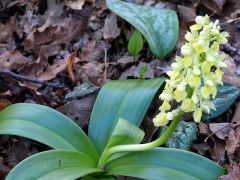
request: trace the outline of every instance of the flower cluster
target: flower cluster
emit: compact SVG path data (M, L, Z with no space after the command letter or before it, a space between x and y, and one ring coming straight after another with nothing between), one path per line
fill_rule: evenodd
M164 126L177 115L179 111L188 112L193 112L194 122L200 122L203 112L208 112L209 114L210 109L214 109L214 106L210 100L216 97L217 91L217 85L222 85L222 77L223 73L221 68L227 66L223 61L225 55L219 52L219 48L220 44L226 44L227 42L228 33L220 31L219 21L210 22L209 16L196 16L196 23L190 27L191 32L186 32L185 38L187 42L182 46L181 51L182 57L176 56L176 62L171 65L172 70L166 73L170 79L166 81L166 85L164 91L161 93L160 98L163 102L160 108L159 107L160 112L153 120L155 126ZM175 100L180 106L173 111L169 102Z

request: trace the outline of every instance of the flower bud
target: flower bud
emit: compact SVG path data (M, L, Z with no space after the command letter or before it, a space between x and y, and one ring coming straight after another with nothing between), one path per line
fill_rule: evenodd
M196 23L202 26L205 24L205 20L204 17L200 16L197 16L195 19Z
M182 55L186 56L187 55L191 55L193 53L193 49L190 45L186 44L187 45L183 45L181 49L181 51Z
M172 120L174 116L172 112L168 112L166 117L167 117L168 120Z
M168 125L166 124L170 121L167 120L167 114L162 112L156 116L153 120L154 126L159 127L159 126L163 126Z
M195 122L199 123L201 121L202 113L202 109L201 108L197 108L194 112L193 114L194 120Z
M184 112L191 112L195 110L196 106L192 99L186 98L188 99L184 99L182 103L181 108Z
M170 110L171 107L168 101L165 100L162 104L159 109L160 111L164 111L164 112L168 110Z

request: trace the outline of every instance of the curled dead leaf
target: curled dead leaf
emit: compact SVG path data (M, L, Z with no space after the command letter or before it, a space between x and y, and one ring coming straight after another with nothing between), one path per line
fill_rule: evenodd
M0 111L2 111L4 109L8 106L12 104L9 100L5 99L0 99Z
M75 52L71 53L69 56L68 54L67 61L67 66L68 72L73 83L75 83L76 80L75 75L73 71L73 66L75 58L77 54L77 52Z

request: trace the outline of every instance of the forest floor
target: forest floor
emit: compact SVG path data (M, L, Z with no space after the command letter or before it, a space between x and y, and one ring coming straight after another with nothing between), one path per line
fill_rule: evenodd
M179 41L174 51L163 60L158 59L152 55L146 41L144 44L144 48L138 56L136 62L128 52L127 47L128 40L133 30L132 26L109 11L104 0L81 0L71 1L37 0L0 0L0 111L11 104L23 102L42 104L58 110L72 119L83 129L87 130L90 115L97 94L102 86L109 80L133 78L138 78L143 65L149 67L144 75L146 79L163 76L170 66L184 41L184 35L196 16L208 14L212 20L219 19L221 27L230 34L229 43L220 49L228 55L225 61L229 66L225 70L224 81L240 88L240 0L128 0L126 1L161 8L169 8L175 10L178 14L180 25ZM192 142L190 150L211 159L228 169L228 174L220 179L229 180L240 179L240 99L236 98L230 107L220 116L209 121L198 124L197 138ZM26 139L13 136L0 136L0 180L4 179L11 169L24 159L38 152L48 149L48 147L36 142ZM152 138L158 130L148 123L144 130ZM158 107L155 102L152 108L157 112ZM152 114L148 113L147 119L153 119ZM70 61L72 56L76 56L74 62Z

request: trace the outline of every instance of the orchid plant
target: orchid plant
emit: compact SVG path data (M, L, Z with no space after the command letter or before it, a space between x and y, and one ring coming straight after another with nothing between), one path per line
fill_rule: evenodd
M140 144L145 134L139 127L152 100L164 81L164 78L160 78L148 80L135 80L111 81L102 88L98 96L93 109L88 130L89 137L74 123L68 118L62 114L45 106L30 104L18 104L10 106L0 113L0 134L7 134L23 136L45 144L55 149L33 155L17 165L9 174L6 179L11 180L56 179L60 180L83 179L113 179L117 176L125 176L156 180L163 179L216 179L221 175L225 174L225 170L217 164L199 155L186 151L175 149L157 147L164 143L173 133L185 112L193 112L194 121L199 123L203 111L207 112L215 106L209 101L217 95L217 85L221 85L222 72L221 68L227 66L223 61L224 55L219 52L219 45L226 43L228 34L221 31L217 21L213 24L208 17L197 16L196 24L190 27L191 32L187 33L185 37L187 41L181 48L182 57L176 57L176 62L172 64L172 70L167 73L171 79L166 80L166 85L159 98L163 101L159 113L153 120L155 126L165 126L171 121L169 128L157 139L147 144ZM170 101L178 102L178 108L172 109Z

